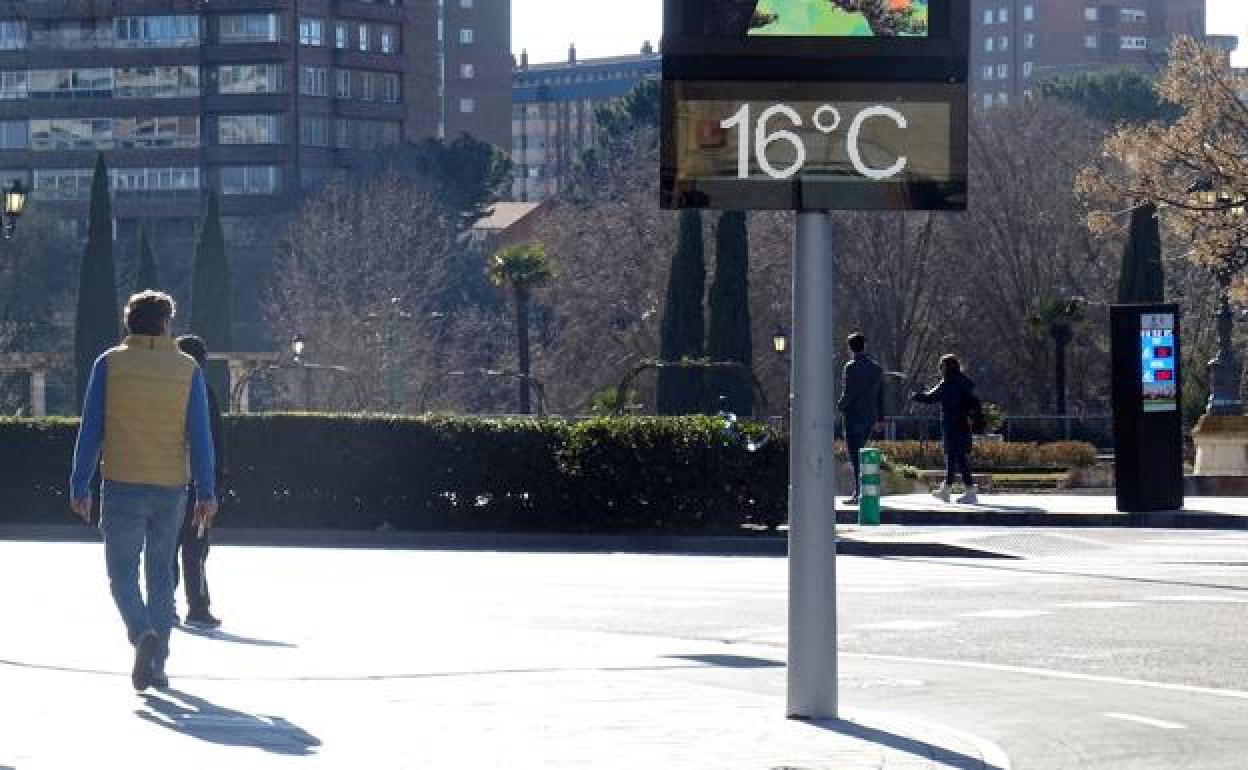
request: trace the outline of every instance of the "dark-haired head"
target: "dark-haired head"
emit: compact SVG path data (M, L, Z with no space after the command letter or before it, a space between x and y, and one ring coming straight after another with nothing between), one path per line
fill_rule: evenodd
M199 336L189 334L181 336L177 339L177 345L179 350L195 359L201 368L206 367L207 355L206 343Z
M125 324L129 333L135 335L159 336L168 334L171 323L175 313L175 303L169 295L161 292L148 290L132 295L128 300L125 311Z
M961 369L960 364L956 356L952 354L947 354L942 356L939 363L941 375L947 378L961 373Z
M864 352L866 343L866 338L862 333L856 332L849 335L847 339L847 343L850 350L856 354Z

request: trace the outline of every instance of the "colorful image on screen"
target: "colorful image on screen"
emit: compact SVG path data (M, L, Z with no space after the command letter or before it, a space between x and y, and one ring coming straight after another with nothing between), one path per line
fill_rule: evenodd
M1141 317L1141 375L1143 406L1144 412L1172 412L1178 409L1175 347L1174 318L1173 314L1149 314Z
M837 37L927 37L929 27L928 0L757 0L748 33L752 36Z

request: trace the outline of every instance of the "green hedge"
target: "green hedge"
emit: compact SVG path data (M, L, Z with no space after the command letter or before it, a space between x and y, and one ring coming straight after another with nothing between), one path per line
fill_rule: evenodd
M226 417L230 460L221 522L231 526L371 529L602 532L623 531L736 532L748 525L773 527L785 520L787 501L787 446L782 436L764 426L745 426L755 445L747 448L746 436L725 429L721 420L710 417L654 418L602 418L576 423L548 420L278 414ZM0 522L69 522L66 484L77 423L73 420L0 420ZM1021 448L993 450L1016 466L1021 458L1072 466L1080 450L1027 445ZM939 444L900 443L881 445L891 461L920 467L939 460Z

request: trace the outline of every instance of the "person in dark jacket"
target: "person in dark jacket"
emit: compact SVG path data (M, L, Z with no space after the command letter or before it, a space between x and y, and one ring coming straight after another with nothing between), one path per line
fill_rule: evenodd
M954 355L945 355L940 360L941 383L926 392L914 392L911 400L925 404L940 404L941 410L942 434L947 467L945 481L932 494L946 503L950 500L951 489L960 473L966 492L957 499L957 503L972 504L978 502L978 490L973 481L969 458L973 443L970 416L975 390L974 383L962 373L960 363Z
M206 578L205 565L209 549L208 531L197 527L190 513L190 506L195 497L194 488L188 496L188 512L183 521L178 542L181 559L181 571L177 553L174 557L174 586L176 591L180 571L183 577L188 610L185 620L187 625L203 628L218 628L222 622L210 613L210 597ZM222 489L225 464L225 449L221 411L214 390L209 386L207 392L216 474L217 489ZM206 345L200 337L193 335L183 335L176 340L180 350L195 359L202 371L206 371L207 357Z
M844 433L850 458L854 471L854 495L845 501L848 505L856 505L860 498L860 461L859 452L869 440L872 430L883 414L883 368L865 350L866 338L860 333L853 333L846 340L853 357L844 367L842 392L836 408L843 414Z

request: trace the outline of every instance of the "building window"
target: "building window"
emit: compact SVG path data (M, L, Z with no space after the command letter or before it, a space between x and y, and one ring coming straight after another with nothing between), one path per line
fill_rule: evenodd
M1008 8L1000 8L998 12L997 19L999 23L1004 24L1008 23L1009 19L1009 13Z
M328 69L324 67L306 66L300 68L300 95L323 97L328 95Z
M222 15L219 20L219 42L226 43L279 42L278 14L273 13L267 14L244 14Z
M990 64L983 66L982 76L984 80L992 80L994 77L994 67Z
M467 97L459 99L459 112L465 114L470 114L475 112L475 99Z
M1024 99L1029 100L1033 99L1033 91L1030 89L1026 89L1022 92Z
M1009 47L1010 40L1008 36L1002 36L998 39L999 51L1007 51Z
M1028 22L1034 21L1035 17L1035 11L1034 6L1030 4L1025 4L1022 11L1023 17L1023 21Z
M351 97L351 71L343 69L338 69L335 76L336 82L335 94L337 98L346 99Z
M475 65L471 63L465 63L460 65L460 75L461 79L475 79Z
M358 77L360 86L357 90L357 95L359 99L366 101L371 101L375 100L377 96L374 81L374 75L370 72L359 72Z
M351 121L344 118L338 118L335 123L335 137L334 146L339 149L347 149L351 147Z
M1022 73L1024 77L1029 77L1033 74L1034 70L1034 62L1027 61L1022 63Z
M110 174L110 186L118 195L135 195L150 192L172 193L198 191L200 184L199 169L195 167L166 167L156 168L115 169ZM87 171L88 179L94 172Z
M113 96L117 98L188 98L200 95L200 85L199 70L197 66L184 65L182 66L170 66L118 68L113 71Z
M319 47L323 45L323 31L324 23L322 19L305 17L300 19L299 24L299 41L301 45Z
M983 96L983 107L986 109L990 109L993 105L993 95L990 93L985 93Z
M400 103L400 75L393 73L386 73L382 75L382 98L385 103Z
M1007 93L1001 92L997 94L996 101L996 105L1001 106L1006 106L1009 102L1009 98Z
M0 121L0 150L23 150L29 147L29 123L24 120L19 121Z
M1142 36L1122 36L1120 39L1120 46L1122 50L1147 50L1148 44L1147 38Z
M364 24L360 24L358 27L358 49L362 52L367 52L370 50L369 29L368 25Z
M12 50L23 49L27 48L28 28L25 21L5 20L0 22L0 50Z
M281 116L269 114L263 115L223 115L218 117L218 143L224 145L249 144L276 144L281 142Z
M1034 49L1036 42L1036 35L1033 33L1025 33L1023 36L1024 49Z
M112 70L103 68L81 69L33 70L28 75L28 93L31 99L107 98L113 95L114 86Z
M182 15L170 15L168 16L137 16L119 17L114 19L114 39L116 47L168 47L197 46L200 41L198 16Z
M23 71L0 72L0 100L27 99L27 73Z
M472 9L474 6L474 0L459 0L459 5L461 9Z
M994 12L990 9L986 9L983 13L983 23L986 25L992 25L994 22Z
M329 143L329 119L324 116L302 116L300 123L300 139L302 145L309 146L326 147Z
M335 48L341 50L349 47L349 33L347 24L343 22L337 22L335 25Z
M389 25L385 25L380 28L380 49L383 54L394 54L399 53L398 34L398 30L395 26Z
M464 28L459 30L459 42L462 44L472 44L474 41L474 30L470 28Z
M125 149L182 148L198 147L200 134L199 119L195 116L170 116L135 118L75 118L31 119L30 124L30 149L41 151L84 149Z
M282 89L282 68L276 64L258 64L224 65L218 68L218 91L223 94L244 94L279 93Z
M1098 37L1095 35L1086 35L1084 42L1085 48L1090 49L1094 49L1098 48Z
M997 69L996 74L999 79L1007 79L1009 76L1009 67L1008 63L1001 63L997 65Z
M990 37L984 38L984 51L989 53L994 51L994 38Z
M1129 8L1124 8L1119 10L1120 20L1127 23L1138 23L1147 21L1147 15L1146 10Z
M1099 17L1099 11L1097 7L1089 6L1084 8L1084 14L1085 20L1093 22L1098 21Z
M223 195L271 195L278 192L280 177L280 169L275 166L226 166L221 168L221 186Z

